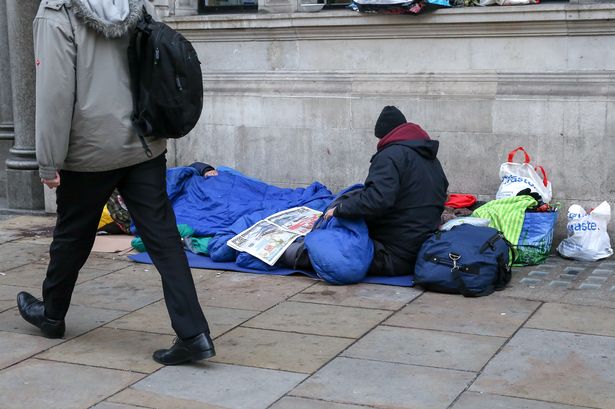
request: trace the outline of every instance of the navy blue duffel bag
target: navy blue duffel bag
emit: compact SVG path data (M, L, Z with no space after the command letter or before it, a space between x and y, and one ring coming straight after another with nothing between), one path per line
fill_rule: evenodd
M423 244L417 258L414 282L428 290L449 293L461 294L467 297L474 297L490 295L494 290L502 290L511 279L510 262L509 258L512 247L496 229L468 224L461 224L448 231L439 231L431 235Z

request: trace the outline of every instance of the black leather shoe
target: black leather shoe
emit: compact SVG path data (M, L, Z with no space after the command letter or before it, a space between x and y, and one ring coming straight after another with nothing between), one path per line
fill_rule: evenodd
M153 359L157 362L164 365L175 365L202 360L215 356L215 350L210 336L203 333L188 340L182 340L178 338L172 346L168 349L162 349L154 352Z
M65 324L64 320L56 320L45 317L43 302L26 292L20 292L17 296L17 306L22 317L31 324L39 328L44 336L48 338L60 338L64 335L65 329Z

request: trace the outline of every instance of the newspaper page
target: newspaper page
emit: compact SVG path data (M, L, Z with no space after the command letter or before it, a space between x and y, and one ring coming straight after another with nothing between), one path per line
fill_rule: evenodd
M309 232L322 213L306 207L298 207L279 212L259 222L227 241L227 245L236 250L246 252L261 260L269 265L273 266L278 260L293 241Z
M305 235L311 231L315 223L323 213L303 206L282 211L270 216L265 219L287 230L301 235Z

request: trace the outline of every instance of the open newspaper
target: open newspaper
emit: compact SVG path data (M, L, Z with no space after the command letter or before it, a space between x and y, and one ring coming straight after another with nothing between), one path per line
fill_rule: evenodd
M269 265L273 266L293 241L311 231L315 223L323 213L306 207L296 207L276 213L258 222L249 228L227 241L227 245L238 251L246 252L261 260Z

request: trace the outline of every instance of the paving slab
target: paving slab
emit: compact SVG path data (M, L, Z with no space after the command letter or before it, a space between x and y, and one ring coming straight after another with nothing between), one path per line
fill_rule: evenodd
M4 272L20 266L35 262L46 261L48 260L48 247L43 245L26 244L20 243L9 242L0 245L0 272Z
M112 397L112 401L122 403L138 403L130 401L129 391L137 391L150 395L181 399L184 402L191 402L202 405L192 407L206 408L210 405L236 409L264 409L276 401L303 380L307 375L233 365L207 363L191 366L166 367L135 384L129 390ZM156 407L162 409L167 409L169 406L161 405ZM170 407L176 409L183 406Z
M200 269L198 268L191 268L192 273L195 283L200 282L204 280L213 279L217 278L225 274L225 271L221 270Z
M139 283L137 278L126 280L125 277L118 276L113 273L86 282L76 286L72 298L72 304L79 305L102 308L107 308L126 311L134 311L159 300L163 298L162 287Z
M223 407L215 405L206 404L197 400L183 399L173 396L169 396L149 390L137 390L128 388L122 391L106 400L105 403L122 402L125 403L115 403L126 405L130 408L135 407L153 409L230 409L227 407Z
M354 338L358 338L387 318L391 313L391 311L370 309L298 302L283 302L245 323L244 326L249 327L311 334Z
M420 295L422 291L414 288L369 284L361 284L342 286L331 285L326 283L319 282L291 298L292 301L300 301L354 307L379 309L388 310L397 310Z
M439 331L383 326L379 326L342 353L343 356L383 361L471 371L479 371L493 356L504 343L506 338L454 333Z
M556 303L544 303L533 317L529 320L525 326L529 328L533 328L598 335L602 335L615 337L615 309L597 307L572 305Z
M538 401L483 393L469 392L464 392L456 403L450 409L585 409L578 406L563 405L556 403Z
M139 409L144 407L142 406L137 406L107 402L102 402L92 407L91 409Z
M159 272L153 264L147 264L132 262L130 262L128 266L123 267L113 272L119 279L123 279L124 281L133 283L139 281L145 285L154 286L161 286L161 280ZM193 279L195 283L201 281L218 277L222 272L218 270L191 269ZM116 265L123 266L125 262L121 261Z
M358 405L334 403L326 401L294 397L285 397L280 400L270 407L270 409L364 409L367 407Z
M39 297L41 293L41 286L35 288L31 287L28 288L24 287L18 287L6 285L0 285L0 312L16 307L16 300L17 294L21 291L27 291L35 296Z
M60 339L49 339L41 337L35 337L22 334L7 332L0 332L0 369L4 368L22 361L63 341Z
M115 254L91 253L83 268L105 269L111 272L117 271L127 267L137 264L124 256L120 256ZM151 269L155 269L154 265L149 265ZM147 266L142 264L141 264L143 266Z
M125 311L95 308L71 305L65 319L66 325L66 332L63 339L73 338L105 324L125 314ZM38 336L42 336L39 329L26 322L20 315L16 307L0 314L0 330Z
M40 236L42 231L46 232L50 232L55 225L56 219L55 215L44 215L40 216L28 215L17 215L4 218L0 221L0 230L4 230L28 233L39 232Z
M314 284L314 280L305 277L293 276L278 276L241 273L226 273L211 279L204 280L196 284L197 290L201 304L205 306L211 306L263 311L281 302Z
M211 361L264 368L277 369L296 372L311 373L318 369L352 343L352 339L264 330L239 327L229 332L216 340L216 347L217 355Z
M48 247L50 246L53 240L53 236L52 238L51 233L50 231L49 235L44 235L42 236L36 235L29 237L24 237L18 236L18 239L14 242L18 243L35 244L40 245L44 245Z
M346 358L335 359L291 392L289 395L337 402L389 408L428 409L445 409L466 387L474 379L475 373L392 363Z
M150 373L158 369L162 366L154 361L151 357L153 352L158 349L167 348L171 345L173 340L173 336L106 328L100 328L78 337L52 348L36 357L38 358L115 369L129 370L135 372Z
M6 231L0 230L0 245L10 242L18 240L20 236L16 232L10 231Z
M169 316L164 301L159 301L109 323L106 327L157 333L174 335L175 333L171 326ZM260 312L254 311L236 309L213 307L202 307L207 318L209 324L212 337L216 337L224 333L241 324Z
M49 409L51 404L56 408L69 409L83 409L91 406L142 378L142 375L128 372L34 359L30 359L19 364L6 369L0 372L0 406L4 409Z
M127 284L161 288L161 280L160 275L154 265L133 263L133 264L110 273L108 278L113 281L120 283L125 283Z
M495 293L493 297L510 297L528 299L546 302L556 302L579 305L600 306L615 308L615 291L610 290L615 286L615 265L610 259L593 262L584 262L564 259L556 255L551 255L544 264L536 266L518 267L514 268L511 282L504 291Z
M540 304L539 302L509 298L486 297L468 298L457 295L430 293L425 293L386 321L386 325L447 331L481 335L509 337L521 326Z
M0 285L7 285L33 287L39 287L42 285L46 275L47 268L47 264L31 263L3 272L4 275L0 275ZM108 274L109 271L102 269L83 268L79 273L77 283L80 283Z
M609 337L530 329L521 329L487 366L470 389L476 392L483 392L594 408L611 409L615 407L615 367L612 363L615 346L615 338Z

